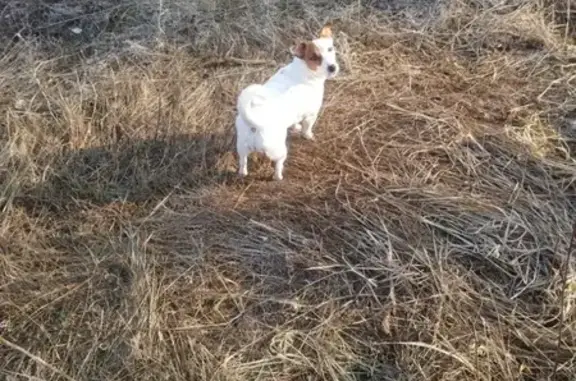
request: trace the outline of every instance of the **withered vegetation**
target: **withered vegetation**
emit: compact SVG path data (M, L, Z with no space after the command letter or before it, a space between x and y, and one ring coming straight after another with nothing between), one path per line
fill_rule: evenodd
M398 1L71 0L65 1L5 1L0 7L0 373L5 380L459 380L572 380L576 371L576 271L571 263L565 282L560 271L568 256L572 220L576 217L576 55L574 1ZM289 59L288 48L297 39L312 37L326 20L334 20L342 75L327 85L325 107L316 127L316 143L292 135L284 182L271 181L272 167L264 157L251 158L249 178L237 179L233 124L237 94L248 83L263 80Z

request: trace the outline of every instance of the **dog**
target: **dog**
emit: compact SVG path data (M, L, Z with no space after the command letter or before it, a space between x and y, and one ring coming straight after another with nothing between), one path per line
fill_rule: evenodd
M237 141L237 152L239 159L239 174L242 178L248 174L247 163L250 152L262 152L275 163L274 180L283 180L284 163L287 157L287 148L286 141L289 127L300 133L307 139L314 140L313 127L317 119L323 103L325 81L336 77L339 72L339 67L336 56L331 25L327 23L321 30L318 37L312 40L299 43L290 49L293 56L292 62L281 68L265 84L253 84L245 88L239 95L237 101L238 111L235 122Z

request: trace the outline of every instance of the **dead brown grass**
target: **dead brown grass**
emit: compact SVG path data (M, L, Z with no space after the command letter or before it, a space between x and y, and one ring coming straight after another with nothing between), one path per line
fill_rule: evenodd
M384 2L186 1L8 2L0 12L6 21L0 28L4 51L0 59L0 208L0 375L8 380L568 380L576 374L576 274L571 263L566 283L561 280L576 209L576 52L569 36L573 29L566 4L525 1L504 4L485 2L413 3L396 19L381 11ZM287 43L318 27L327 18L336 19L343 75L328 86L325 109L318 123L316 144L292 137L285 182L272 183L269 162L254 157L248 181L237 181L233 142L234 101L241 86L268 76L287 56Z

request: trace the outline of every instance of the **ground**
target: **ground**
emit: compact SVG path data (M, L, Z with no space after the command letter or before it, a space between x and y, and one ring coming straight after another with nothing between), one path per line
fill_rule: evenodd
M576 370L576 253L569 262L572 223L576 216L576 61L574 1L447 1L121 0L54 0L42 2L4 1L0 6L0 296L0 379L13 380L495 380L572 380ZM238 180L234 144L235 100L241 88L265 78L289 59L290 44L313 36L328 19L333 21L342 74L327 85L325 106L317 124L315 143L291 135L284 181L272 181L272 166L264 157L251 157L249 178Z

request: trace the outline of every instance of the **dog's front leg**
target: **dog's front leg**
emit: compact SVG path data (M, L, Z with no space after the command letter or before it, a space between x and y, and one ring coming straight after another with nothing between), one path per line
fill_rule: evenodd
M302 122L302 134L305 138L310 140L314 140L314 135L312 130L315 123L318 117L318 113L313 115L305 117L303 121Z
M283 179L283 175L284 163L286 159L286 155L275 161L275 168L274 179L278 181L282 180Z

